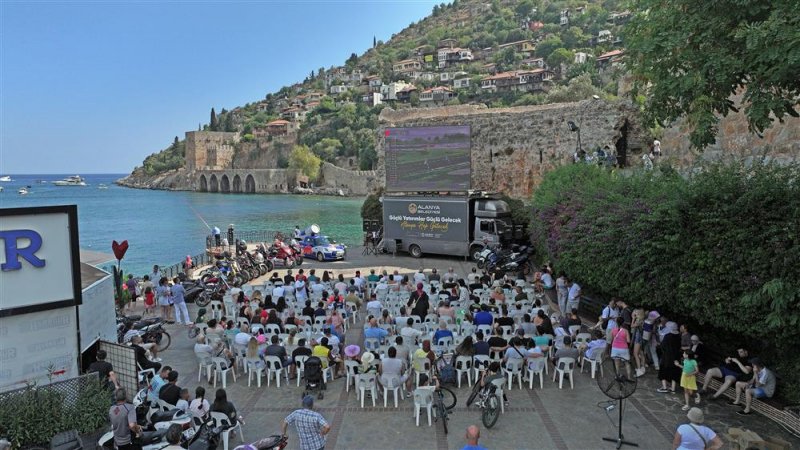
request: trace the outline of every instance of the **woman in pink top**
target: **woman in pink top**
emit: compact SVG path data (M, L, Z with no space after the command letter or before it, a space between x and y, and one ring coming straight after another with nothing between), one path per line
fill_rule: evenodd
M628 324L622 326L618 322L616 326L612 331L611 358L620 358L630 362L630 353L629 349L630 339L630 335L627 328Z

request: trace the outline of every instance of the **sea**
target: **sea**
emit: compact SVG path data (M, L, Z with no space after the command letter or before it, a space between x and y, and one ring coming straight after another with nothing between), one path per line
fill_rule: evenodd
M150 272L154 264L166 266L181 262L188 255L202 254L211 227L218 226L224 233L231 223L238 230L291 232L297 224L303 229L312 224L318 224L322 233L332 239L352 246L362 243L360 211L363 198L291 195L200 193L192 192L147 190L122 187L114 184L115 180L122 178L126 174L98 174L82 175L88 186L56 186L51 183L75 174L11 175L12 182L0 182L0 208L76 204L78 208L80 248L112 255L112 241L128 240L129 248L122 262L123 271L140 275ZM18 189L29 186L27 195L19 195Z

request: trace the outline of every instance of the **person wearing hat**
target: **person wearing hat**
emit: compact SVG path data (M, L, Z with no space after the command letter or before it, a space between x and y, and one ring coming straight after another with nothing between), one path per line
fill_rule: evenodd
M706 348L704 343L700 339L698 335L691 335L691 345L690 350L695 354L695 358L698 364L698 366L702 368L704 365L706 354Z
M313 410L314 402L314 398L307 394L302 400L302 408L294 411L285 418L282 424L282 435L287 437L287 430L289 425L294 425L298 435L301 450L319 450L324 448L326 443L326 435L331 431L331 426L322 415Z
M663 360L659 370L659 375L662 385L657 391L661 393L666 393L670 392L674 394L676 390L676 386L680 379L681 375L681 369L674 364L682 359L681 343L677 323L669 321L665 325L663 331L663 336L661 341L661 345Z
M699 408L693 407L688 411L687 418L690 420L688 424L679 425L674 436L672 450L717 449L723 447L723 442L719 436L712 430L704 425L704 412Z
M365 351L363 355L361 355L361 365L359 368L359 373L365 374L368 373L376 373L378 368L374 366L373 363L375 360L375 354L369 351Z

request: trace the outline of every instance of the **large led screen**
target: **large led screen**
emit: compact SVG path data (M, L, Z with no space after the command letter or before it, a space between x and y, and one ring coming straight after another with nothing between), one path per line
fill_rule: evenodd
M443 126L441 127L423 127L391 128L385 129L385 154L386 190L392 192L465 191L470 190L470 126Z

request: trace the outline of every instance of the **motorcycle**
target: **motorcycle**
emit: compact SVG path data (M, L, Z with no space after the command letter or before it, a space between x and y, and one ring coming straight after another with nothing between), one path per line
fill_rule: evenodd
M274 267L281 265L282 266L288 268L294 268L296 264L295 254L292 248L284 242L276 240L275 244L269 249L267 259L271 261Z
M491 266L492 267L487 266L487 270L494 272L496 276L501 276L508 272L516 273L520 272L524 275L529 275L531 271L529 260L535 250L524 246L519 249L519 252L512 253L506 258Z
M235 447L234 450L283 450L288 444L288 437L280 435L272 435L251 443Z
M478 257L476 259L476 264L479 269L483 269L486 265L491 255L496 255L502 252L502 248L499 244L492 246L488 245L488 242L484 241L484 246L482 250L478 253Z
M205 307L213 300L223 301L224 295L230 287L223 277L214 278L213 276L208 278L208 284L204 283L204 290L197 298L195 303L199 307Z
M162 319L157 317L144 319L141 316L135 315L129 316L117 316L117 325L118 343L123 344L131 341L132 337L137 335L142 337L143 342L148 343L156 343L159 351L163 351L167 349L171 342L171 338L169 334L163 327L164 323Z

